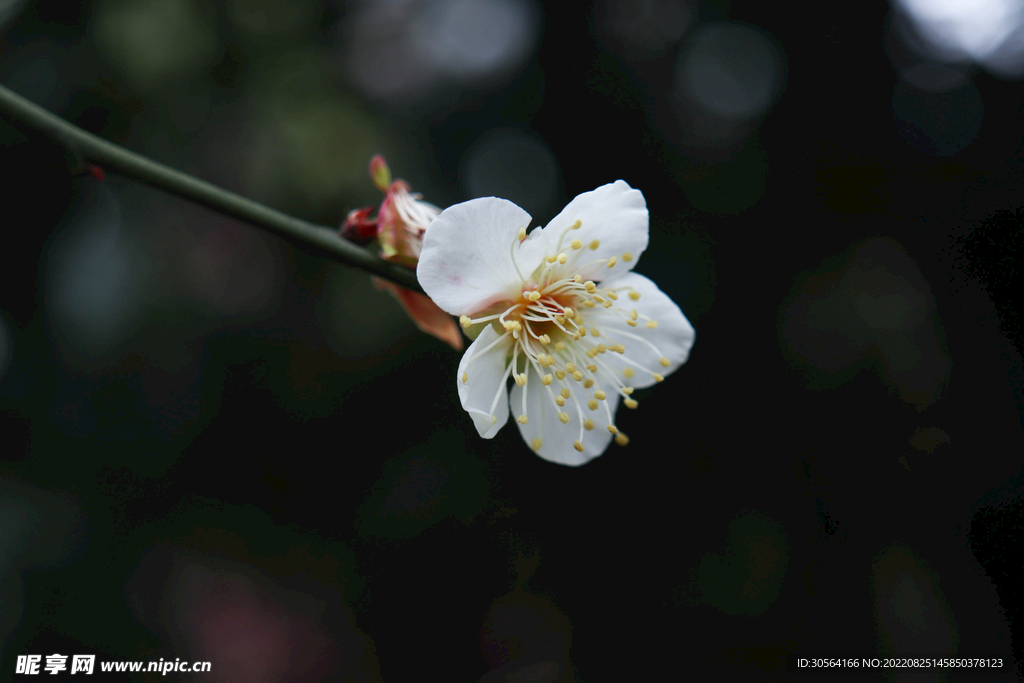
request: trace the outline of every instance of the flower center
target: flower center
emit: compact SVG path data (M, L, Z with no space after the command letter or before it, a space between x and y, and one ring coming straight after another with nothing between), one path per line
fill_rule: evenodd
M609 330L597 325L593 311L599 306L618 316L631 329L642 323L648 328L656 328L658 323L634 308L627 309L618 305L620 292L632 302L640 300L640 293L631 287L600 287L592 281L584 281L579 271L598 262L612 269L618 261L616 256L578 265L581 253L600 247L595 239L585 249L581 240L572 240L568 246L572 256L561 250L566 234L580 227L580 220L562 232L554 255L546 256L541 266L524 280L520 295L509 301L479 317L460 316L463 328L489 321L500 334L500 338L474 355L467 364L510 336L513 340L506 377L510 372L516 384L524 388L531 366L539 377L547 398L556 406L559 423L579 429L574 447L582 453L584 433L603 423L621 446L630 440L614 426L612 412L606 400L610 392L619 393L628 408L637 408L638 402L630 396L634 390L623 382L643 371L660 383L664 376L630 358L626 348L645 346L654 351L663 368L671 364L650 340L621 328ZM609 352L618 354L625 367L616 372L603 356ZM528 424L525 390L518 422ZM541 434L531 444L536 451L542 447L544 430L548 426L541 424ZM515 264L515 249L526 237L524 228L512 246L511 255ZM492 415L504 385L502 381L491 407ZM469 382L468 368L460 380ZM622 254L623 261L631 261L632 255Z

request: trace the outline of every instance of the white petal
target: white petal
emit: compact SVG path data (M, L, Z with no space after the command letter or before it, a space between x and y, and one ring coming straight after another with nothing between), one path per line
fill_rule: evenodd
M517 274L510 252L519 230L528 226L531 219L529 214L510 201L491 197L471 200L443 210L425 232L422 250L416 271L418 279L425 292L440 308L453 315L472 314L496 302L514 298L522 287L522 280ZM526 277L538 265L537 261L519 264Z
M527 424L516 423L526 444L541 457L551 462L566 465L579 466L604 453L614 435L607 430L609 414L614 419L620 397L611 390L606 390L608 395L595 412L588 409L586 402L592 393L583 389L581 384L572 380L556 381L549 387L545 387L535 369L530 367L525 388L513 384L510 400L510 410L517 418L522 412L523 393L526 393L526 406ZM562 408L555 405L552 394L557 395L563 386L572 391L572 396ZM582 429L581 439L581 412L584 419L591 418L595 425L593 430ZM569 423L562 423L558 418L558 413L563 411L570 416ZM582 452L576 450L573 443L579 439L584 448ZM532 448L536 439L541 439L541 446L539 450Z
M648 244L649 218L646 203L641 191L633 189L624 181L619 180L577 196L541 231L534 231L530 238L542 242L547 251L543 255L556 255L556 249L566 253L572 260L561 270L579 274L586 280L602 281L630 272ZM558 241L565 229L577 221L581 221L581 227L566 234L559 249ZM581 240L583 248L575 252L569 246L574 239ZM616 264L610 269L606 263L592 263L616 256ZM595 239L599 242L597 248L592 250L590 246Z
M507 355L513 341L511 335L501 335L488 324L463 356L459 366L457 378L458 393L463 407L470 415L480 435L484 438L490 439L505 425L509 415L507 383L509 363ZM463 381L464 373L468 381Z
M647 328L645 317L638 317L637 327L630 327L623 317L615 313L614 309L594 308L585 313L586 327L597 327L607 344L621 343L627 351L623 354L610 352L600 355L627 386L645 388L656 383L652 373L668 376L686 361L695 339L695 331L678 306L649 279L636 273L629 273L619 278L602 283L602 287L615 288L619 296L616 307L628 311L635 308L639 314L657 322L656 329ZM639 293L641 298L635 301L629 298L630 287ZM628 367L635 371L633 378L625 378L622 371ZM668 359L668 366L663 366L659 360L663 357ZM632 366L624 358L636 364Z

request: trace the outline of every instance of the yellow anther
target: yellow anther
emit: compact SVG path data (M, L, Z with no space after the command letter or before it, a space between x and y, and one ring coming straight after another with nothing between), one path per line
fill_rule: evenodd
M671 364L668 358L664 357L659 358L659 363L664 367L669 367Z
M564 264L563 265L567 263L567 255L563 252L558 255L557 260L560 264Z
M578 331L573 334L573 340L576 341L580 341L578 340L582 337L581 336Z
M664 376L661 375L657 373L652 373L653 377L654 378L656 382L660 382L664 381Z
M564 350L566 346L564 342L559 341L555 344L555 348L556 352L560 352Z
M615 266L617 262L617 258L614 256L609 259L607 267L611 268Z
M587 370L591 372L591 373L595 373L599 370L596 364L590 364L586 366Z
M600 296L595 295L593 299L595 302L604 304L605 300Z
M623 369L623 376L626 378L631 378L635 375L635 371L631 368L628 367Z
M517 421L521 424L527 424L528 420L527 416L525 414L518 416Z
M578 239L574 239L570 244L571 248L574 250L578 250L582 248L582 242Z
M551 256L547 256L546 258L546 262L549 263L553 263L555 262L557 257L553 255Z
M560 380L564 380L566 376L566 372L561 370L556 370L555 373L556 378Z
M468 382L468 373L464 371L461 378L464 384Z
M630 395L634 392L634 388L632 387L623 387L621 390L622 393L626 395Z
M554 319L556 323L560 325L564 325L566 321L565 317L561 315L556 315Z
M539 336L538 340L539 340L541 344L546 345L550 344L551 342L550 336L546 334L543 334Z
M517 321L506 321L502 324L507 331L517 331L521 328L521 324Z
M525 227L521 227L519 230L518 235L518 239L521 241L525 239L526 237L526 231Z
M625 398L624 402L627 408L634 409L638 407L638 402L631 398Z
M530 292L529 296L530 300L535 302L539 300L542 296L540 292L535 290L531 292Z
M633 257L631 253L629 252L625 252L622 254L622 258L624 262L629 262L631 261Z
M646 327L653 329L657 328L658 325L656 321L652 320L651 320L646 323Z
M608 431L613 434L617 434L618 430L616 426L610 424L610 425L607 426Z
M581 226L581 220L577 219L571 227L570 229L575 230L580 228Z
M550 386L553 381L553 376L550 374L546 374L542 376L542 384L546 386Z
M591 359L595 357L598 353L595 347L587 350L586 355Z
M589 399L587 403L589 409L591 410L595 410L597 409L599 404L597 400L593 399Z
M638 292L634 290L635 291L630 291L628 296L631 300L636 301L640 299L642 295Z
M556 396L555 401L556 405L560 407L564 407L565 403L565 399L560 396Z
M566 307L564 310L564 317L567 319L572 319L574 315L574 310L570 307Z
M543 443L541 438L536 438L532 440L532 447L534 451L539 451L543 444Z
M609 291L605 294L607 294L608 298L614 301L619 299L617 298L619 298L617 294L613 291Z
M564 412L560 412L558 415L558 419L564 424L566 424L570 421L570 417L568 413Z
M629 442L629 438L625 434L620 432L615 436L615 440L618 445L622 446L626 446Z
M589 431L593 429L595 425L594 424L593 420L589 419L591 418L586 418L583 423L584 428Z
M560 390L560 394L563 398L567 399L570 398L571 394L570 390L567 388L563 388Z
M467 328L471 326L472 322L470 318L463 314L460 318L460 323L463 328Z
M587 336L587 329L582 326L578 328L578 331L581 336Z
M584 451L584 447L582 443L578 440L577 440L575 441L574 442L574 447L577 451L582 452Z
M574 275L573 280L576 284L582 282L582 276L578 274Z
M566 364L566 371L570 374L576 372L576 365L570 362Z
M591 250L595 250L600 246L600 242L598 239L594 239L589 243L589 247Z
M580 371L577 371L571 375L575 381L582 381L583 379L583 373Z
M598 353L606 353L608 349L606 345L602 344L598 344L597 349Z
M589 300L585 300L583 303L585 307L590 308L594 308L596 305L594 301Z
M635 321L631 320L626 320L627 324L632 327L635 327L639 324Z
M599 400L605 400L606 398L606 393L602 390L597 390L595 393L595 398Z
M592 327L590 331L593 336L596 337L600 337L600 331L596 328Z
M632 309L629 313L629 316L631 320L636 321L638 318L638 312L636 309Z
M592 379L587 378L584 382L584 388L588 389L595 385L595 381Z
M515 381L518 386L525 386L526 382L526 377L525 373L523 374L515 374Z
M589 280L584 283L584 287L588 293L593 294L596 290L596 284L592 281Z

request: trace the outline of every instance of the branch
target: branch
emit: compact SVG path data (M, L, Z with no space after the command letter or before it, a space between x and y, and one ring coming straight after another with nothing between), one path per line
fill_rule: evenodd
M17 123L22 123L50 137L71 150L74 155L108 170L202 205L215 211L269 231L308 253L329 258L349 266L361 269L413 291L423 293L413 271L385 260L342 239L336 230L297 219L194 177L163 165L104 140L73 125L23 98L0 85L0 112Z

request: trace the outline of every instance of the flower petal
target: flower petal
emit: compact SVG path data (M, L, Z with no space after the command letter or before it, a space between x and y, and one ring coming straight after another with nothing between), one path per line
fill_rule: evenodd
M453 315L471 314L492 304L518 296L523 280L516 272L510 252L519 230L528 226L532 217L511 201L490 197L472 200L444 209L426 231L416 275L425 292L444 310ZM520 264L526 275L536 267L537 263Z
M527 445L541 457L551 462L577 467L603 454L614 435L608 430L609 418L614 419L620 396L611 391L594 412L586 404L589 397L581 384L570 380L556 381L546 388L535 367L531 367L527 373L527 381L524 388L513 384L510 399L510 412L517 416L523 414L523 401L525 392L527 424L516 422L521 435ZM570 389L571 396L563 408L555 405L554 398L563 387ZM593 430L581 429L581 421L588 418L594 422ZM569 414L569 421L563 424L558 417L559 411ZM573 445L579 439L584 449L581 453ZM540 439L540 447L535 449L536 439Z
M627 386L639 388L649 387L656 382L653 372L666 377L686 361L695 339L695 331L678 306L649 279L636 273L628 273L621 277L603 283L603 287L614 288L619 295L618 306L608 309L598 307L586 313L587 328L596 327L609 344L623 344L626 353L604 353L601 357ZM615 308L638 311L637 327L630 327L624 317L616 312ZM629 379L622 373L629 367L635 373ZM630 290L638 293L641 297L634 301L629 295ZM653 329L646 325L652 320L657 324ZM662 365L661 358L667 358L668 366Z
M556 255L556 249L572 256L571 241L578 238L583 245L569 265L573 273L578 273L586 280L602 281L631 271L648 244L649 218L646 203L642 193L620 180L576 196L541 232L536 237L531 233L531 239L537 239L547 250L544 255ZM565 229L574 224L578 219L581 223L581 227L566 234L559 248L558 243ZM614 256L617 262L609 269L604 261ZM590 249L596 240L596 249Z
M457 375L458 394L463 407L470 415L480 435L484 438L492 438L506 423L509 415L507 383L510 365L507 355L513 341L511 335L501 335L489 324L462 356Z
M462 336L458 326L452 317L443 311L431 300L423 294L411 291L387 281L374 277L373 281L378 288L388 291L398 300L408 315L421 330L445 342L457 351L461 351L463 347Z

